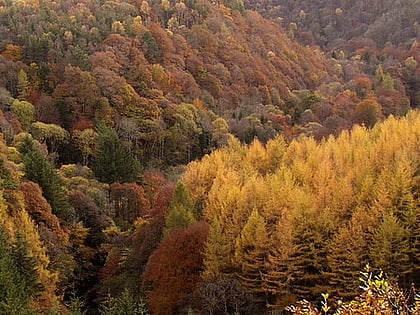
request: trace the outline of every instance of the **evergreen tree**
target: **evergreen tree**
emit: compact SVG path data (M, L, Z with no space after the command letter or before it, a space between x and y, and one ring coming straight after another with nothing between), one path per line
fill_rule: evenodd
M52 162L41 152L40 148L36 146L34 142L30 137L26 137L19 147L19 150L23 156L25 175L27 179L36 183L42 188L43 194L52 207L54 214L55 214L63 218L69 218L70 212L70 207L64 186L62 180L58 174Z
M7 239L2 227L0 227L0 314L9 315L32 315L37 313L30 305L30 303L40 290L40 286L37 281L38 277L33 259L28 256L24 244L18 240L17 244L8 244Z
M195 210L194 204L188 192L182 182L178 180L174 193L173 197L165 222L165 233L169 233L174 230L178 228L186 228L197 221L198 216Z
M17 82L18 98L20 100L25 100L26 97L28 93L29 87L29 82L27 74L22 68L18 73L18 84Z
M126 289L119 297L115 298L111 298L107 301L105 306L103 306L100 312L101 315L147 315L148 313L146 306L142 301L137 301Z
M141 172L141 166L139 162L132 152L130 148L120 140L116 131L111 128L101 125L98 129L97 150L93 166L93 170L97 178L101 181L110 184L116 182L124 183L125 182L134 182L139 179L139 176Z

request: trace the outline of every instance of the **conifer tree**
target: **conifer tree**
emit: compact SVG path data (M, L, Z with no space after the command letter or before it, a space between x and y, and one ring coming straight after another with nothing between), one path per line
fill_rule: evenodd
M167 234L176 229L181 228L186 228L197 221L198 216L195 209L194 204L188 192L182 182L178 181L175 189L172 201L169 208L168 213L165 220L165 233Z
M268 296L268 306L272 308L281 308L286 306L291 303L288 299L290 296L290 269L289 264L296 249L293 243L293 226L287 219L283 218L278 223L270 237L271 242L265 268L266 268L266 272L263 276L263 286L264 290Z
M0 313L7 315L33 315L37 313L30 305L31 300L36 297L40 289L37 273L35 269L35 262L27 254L24 244L19 241L15 244L10 245L6 237L3 227L0 227Z
M97 178L101 181L110 184L116 182L124 183L127 182L134 182L139 179L141 171L141 166L139 162L132 152L130 148L120 140L116 131L111 128L102 125L97 129L98 137L96 146L97 148L93 166L93 170Z
M385 214L382 223L375 232L373 236L370 248L370 258L374 266L383 270L391 277L396 277L405 282L411 271L411 265L409 259L409 252L408 231L394 215L390 214Z
M100 312L101 315L147 315L148 313L146 306L142 301L137 301L131 293L127 290L124 291L119 297L115 297L111 298L107 301L103 307Z
M23 156L24 169L26 178L29 180L39 184L42 189L44 196L50 204L54 213L60 217L65 218L70 215L70 206L68 200L62 181L53 164L41 151L30 137L26 137L20 145L19 150Z
M349 226L341 228L331 241L328 247L328 263L331 271L328 273L329 283L331 286L331 293L338 298L347 299L356 296L359 288L358 275L367 262L367 243L366 234L361 225L353 222L350 222Z
M269 236L267 231L265 222L263 217L259 215L258 211L254 210L249 217L239 236L236 241L235 248L235 260L239 270L238 277L242 285L248 290L253 293L255 293L265 300L265 292L263 287L264 279L264 275L266 272L266 267L269 250Z
M228 242L224 232L223 227L219 220L215 219L211 224L209 230L209 234L205 246L204 257L204 264L205 268L202 274L203 279L207 281L214 281L225 276L231 276L234 269L232 261L232 245Z
M29 87L29 82L27 74L22 68L18 73L18 81L17 85L18 97L19 100L25 100L26 97L28 93Z

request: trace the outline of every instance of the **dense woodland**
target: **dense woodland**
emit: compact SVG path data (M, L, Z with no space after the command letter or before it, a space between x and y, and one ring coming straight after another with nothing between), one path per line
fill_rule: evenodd
M413 287L420 288L420 214L419 210L420 74L419 1L380 2L348 1L277 1L208 0L32 1L0 0L0 314L12 315L47 314L97 315L174 314L324 314L328 308L335 314L367 314L375 308L417 314L420 304ZM368 264L370 270L364 272L361 292L359 276Z

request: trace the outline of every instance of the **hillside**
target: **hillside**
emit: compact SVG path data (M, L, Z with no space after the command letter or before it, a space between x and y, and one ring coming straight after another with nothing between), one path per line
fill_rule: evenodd
M241 0L209 1L205 0L167 1L129 0L107 1L100 0L18 1L0 0L0 313L10 315L74 315L203 314L259 314L282 310L288 303L304 297L316 302L321 292L330 292L348 300L357 294L357 274L366 262L388 271L391 278L401 275L401 288L412 282L418 286L418 199L419 113L414 108L420 104L420 45L415 42L406 50L388 46L381 48L349 42L353 50L338 45L327 54L314 45L299 45L300 24L286 30L246 8ZM342 247L352 253L341 270Z
M213 5L206 1L148 3L124 2L44 2L40 3L24 2L5 2L0 11L2 64L0 85L2 89L2 110L8 111L11 97L29 101L35 108L35 114L28 119L60 125L70 132L92 127L100 120L117 127L119 134L134 145L134 150L152 160L170 164L185 163L223 142L223 133L230 131L244 139L257 136L268 139L280 131L289 129L293 123L287 117L287 103L294 90L314 90L320 85L337 80L329 61L319 51L303 47L292 41L273 23L265 20L255 13L231 9L223 4ZM21 124L22 128L11 131L10 138L20 131L29 129ZM67 152L66 160L74 161L78 157ZM257 114L257 122L252 114Z
M269 0L264 1L256 0L245 0L246 7L254 9L266 17L279 20L284 27L289 27L290 23L295 23L300 32L301 39L324 46L333 46L342 41L365 38L370 39L380 47L388 43L408 48L414 40L420 38L420 4L419 0L395 1L381 1L377 0L369 1L361 0L351 1L347 0L333 1L328 0L314 1L301 0L295 1L283 0L279 1Z

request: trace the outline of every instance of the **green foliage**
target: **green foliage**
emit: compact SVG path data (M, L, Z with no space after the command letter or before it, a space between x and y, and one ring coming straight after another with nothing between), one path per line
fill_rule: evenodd
M169 208L168 213L165 220L165 233L168 234L174 230L181 228L186 228L191 225L197 221L198 217L194 204L188 192L182 182L178 181L175 189L171 204Z
M18 82L17 86L18 94L18 99L22 101L23 100L26 98L28 92L29 86L29 84L28 77L26 73L22 68L18 73Z
M288 307L287 310L293 314L298 315L326 315L330 314L337 315L347 315L358 314L362 315L377 314L395 314L414 315L419 313L420 309L420 303L419 296L415 295L412 299L409 299L404 292L400 289L398 285L392 282L381 272L376 275L370 271L369 265L365 271L361 273L361 285L362 293L353 300L346 303L339 303L338 307L334 312L328 304L328 300L329 294L322 294L323 300L321 310L308 301L301 301L294 305Z
M144 51L145 56L150 63L160 63L163 55L163 52L152 33L149 31L145 31L147 32L144 32L141 39L143 51Z
M25 130L29 130L30 127L35 118L35 110L34 106L30 103L26 101L21 101L16 99L12 103L10 108L11 110L15 115Z
M103 125L97 129L98 135L96 147L97 148L93 165L93 170L97 178L101 181L110 184L116 182L124 183L125 182L134 182L139 180L141 172L141 165L128 146L120 140L116 131Z
M83 315L87 314L83 311L84 303L80 299L76 297L72 297L70 301L66 306L67 306L70 312L70 315Z
M7 315L33 315L38 312L29 305L40 291L40 286L37 273L35 266L34 260L28 256L25 244L19 239L13 244L9 243L4 232L3 227L0 227L0 313Z
M23 157L24 169L26 178L38 184L42 189L44 196L50 204L55 214L63 219L70 215L70 208L65 190L63 185L62 180L54 166L54 164L42 153L40 149L31 138L26 137L20 145L19 150Z
M34 139L42 143L46 143L50 152L55 152L58 146L62 145L67 143L69 139L69 133L63 128L55 124L47 124L40 122L35 122L31 124L30 132Z
M241 12L242 13L244 13L245 9L244 2L241 0L223 0L223 3L228 7L234 10L237 10Z
M136 300L132 294L130 294L128 290L124 290L124 292L118 297L112 297L107 300L105 304L100 311L100 315L145 315L149 314L146 305L141 301Z

